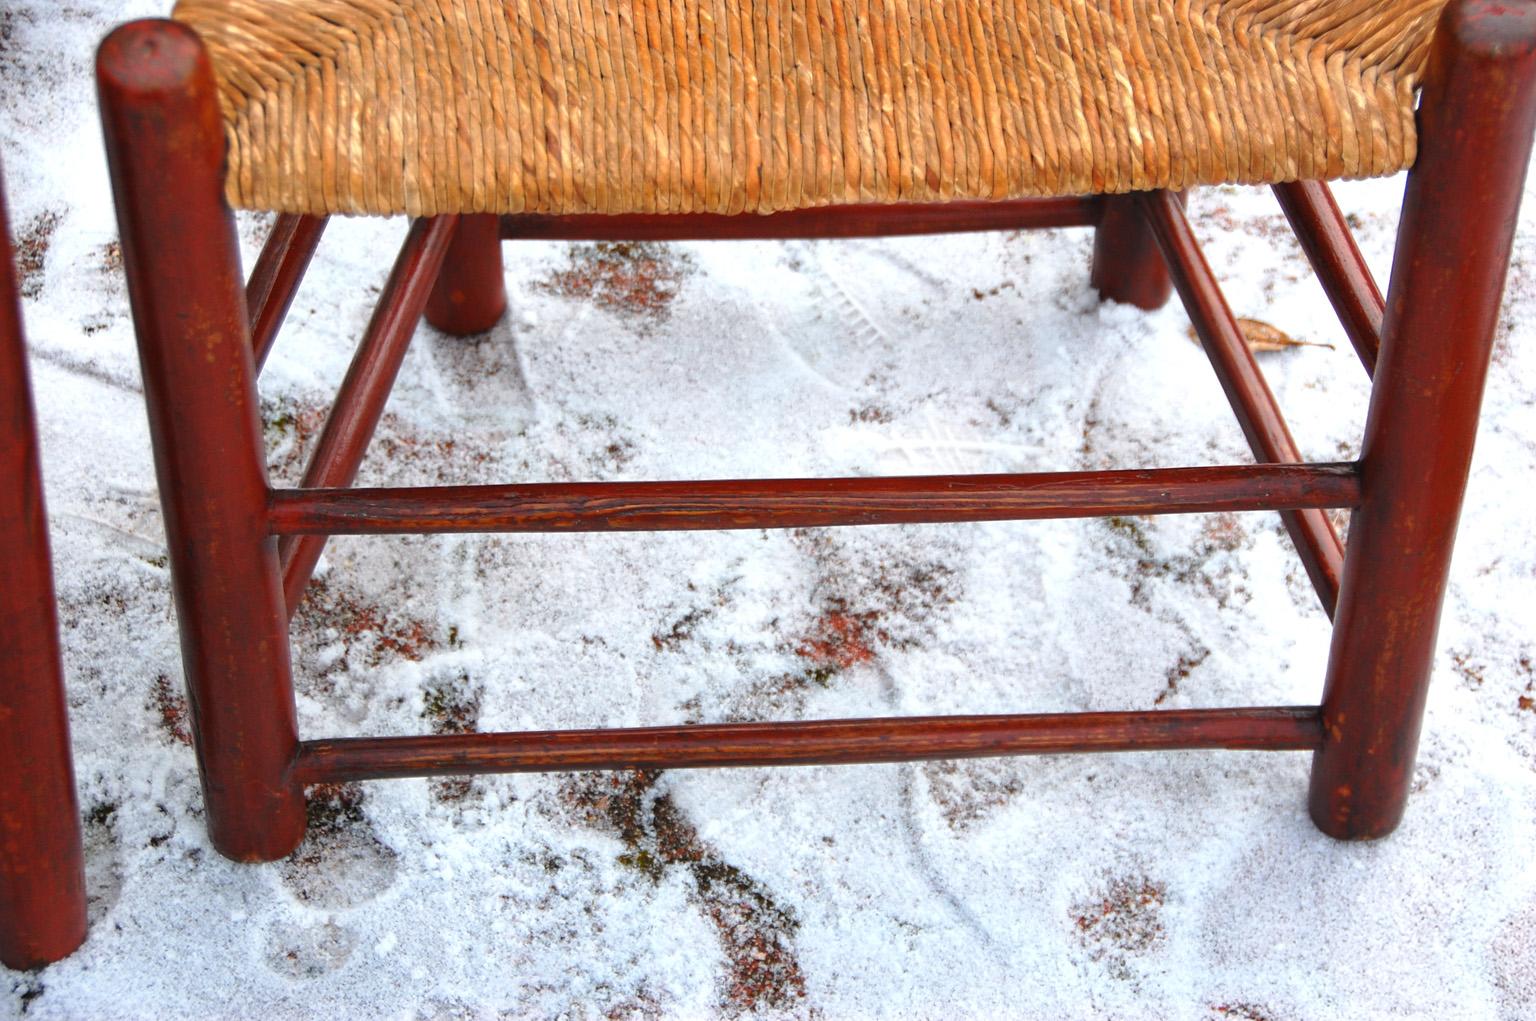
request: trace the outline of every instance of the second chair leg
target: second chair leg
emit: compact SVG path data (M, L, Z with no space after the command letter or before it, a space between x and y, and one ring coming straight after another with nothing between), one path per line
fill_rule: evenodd
M0 962L12 968L33 968L66 956L83 941L86 930L81 834L73 771L35 427L4 203L0 196L0 557L5 579L0 588Z
M425 310L425 317L433 327L455 336L467 336L487 331L499 321L507 307L502 261L499 216L479 214L460 217L453 240Z
M1311 818L1328 835L1352 840L1384 836L1401 821L1409 791L1447 577L1536 117L1536 7L1483 0L1452 0L1438 26L1421 102L1419 156L1407 186L1361 458L1364 501L1352 517L1322 708L1325 743L1314 759L1310 799Z
M1166 303L1172 292L1172 282L1153 232L1145 220L1133 196L1105 196L1102 217L1095 231L1091 283L1103 298L1133 305L1146 310L1154 310Z

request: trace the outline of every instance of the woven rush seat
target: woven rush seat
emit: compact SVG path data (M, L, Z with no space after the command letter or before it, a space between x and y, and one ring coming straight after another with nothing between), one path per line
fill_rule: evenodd
M577 213L764 213L837 204L1058 196L1383 175L1407 168L1415 158L1414 97L1442 0L184 0L174 14L199 32L212 54L229 144L228 197L234 207L312 214Z

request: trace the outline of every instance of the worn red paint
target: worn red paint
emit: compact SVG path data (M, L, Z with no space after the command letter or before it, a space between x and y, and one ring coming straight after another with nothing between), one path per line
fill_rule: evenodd
M327 225L327 218L283 213L277 220L250 275L246 291L253 355L258 375L275 342L279 330Z
M5 565L5 582L0 587L0 961L12 968L31 968L54 961L72 952L84 940L86 925L80 821L74 783L38 447L5 202L0 193L0 562Z
M425 318L434 328L456 336L469 336L487 331L498 322L505 313L507 302L504 280L498 216L481 214L460 217L441 269L425 306Z
M989 202L971 201L932 203L852 205L745 215L697 214L601 214L556 216L533 214L503 215L500 220L503 239L525 239L620 242L731 239L773 239L878 237L960 232L1094 226L1099 222L1103 200L1097 197L1070 197Z
M242 860L271 860L286 855L301 841L306 823L303 790L290 775L298 745L285 608L279 580L276 541L265 528L268 485L234 220L223 199L223 129L212 72L202 45L191 30L171 21L139 21L120 28L106 39L97 56L98 89L130 298L138 338L190 708L212 841L223 854Z
M279 490L272 495L270 525L276 534L364 534L473 532L604 531L764 528L1031 519L1296 508L1352 507L1360 500L1355 468L1348 464L1295 464L1055 473L616 483L559 483L383 489Z
M301 484L305 489L350 485L364 457L454 234L458 218L449 216L413 222L408 234L311 456ZM326 543L324 534L285 538L277 547L283 571L284 598L289 617L296 611Z
M1436 643L1436 634L1523 185L1536 126L1536 4L1507 5L1480 0L1458 0L1444 10L1432 48L1419 113L1419 154L1407 185L1361 457L1365 499L1353 516L1323 701L1323 717L1329 739L1315 757L1310 800L1312 819L1331 836L1354 839L1379 837L1396 827L1406 807Z
M1322 738L1316 707L1249 708L823 720L775 723L707 724L658 727L316 740L303 743L296 770L303 783L399 777L492 773L886 762L1072 752L1215 748L1262 750L1305 750L1320 747Z
M1130 196L1107 197L1096 231L1090 282L1103 298L1134 305L1145 310L1154 310L1166 303L1172 292L1172 281L1155 236L1143 213Z
M1275 184L1273 191L1340 319L1368 374L1373 373L1379 350L1384 301L1336 202L1326 185L1316 180Z

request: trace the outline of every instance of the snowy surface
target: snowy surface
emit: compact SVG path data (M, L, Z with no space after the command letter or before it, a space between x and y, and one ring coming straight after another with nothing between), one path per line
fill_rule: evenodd
M854 767L382 782L321 793L308 842L290 862L236 866L208 847L180 692L180 667L142 399L88 72L93 46L111 24L160 5L27 0L0 9L0 129L15 231L28 255L25 287L88 857L92 934L79 954L36 975L0 974L0 1015L33 1018L613 1018L742 1016L1266 1019L1536 1017L1536 689L1536 539L1530 534L1536 439L1536 201L1527 200L1441 638L1413 802L1398 834L1369 846L1323 838L1304 814L1307 755L1215 752ZM336 540L293 633L302 734L336 736L782 718L1307 703L1318 698L1329 630L1274 515L775 532ZM526 242L505 248L513 315L483 339L458 341L421 329L360 482L364 484L1038 470L1244 462L1244 444L1176 302L1155 315L1098 303L1087 285L1088 231L887 241L700 244L620 250ZM1306 454L1324 460L1353 455L1367 393L1364 377L1267 192L1218 188L1192 197L1196 227L1237 311L1316 343L1261 358ZM334 223L262 382L274 476L292 482L405 228L397 221ZM1385 280L1402 180L1340 187L1377 276ZM266 223L242 218L248 266Z

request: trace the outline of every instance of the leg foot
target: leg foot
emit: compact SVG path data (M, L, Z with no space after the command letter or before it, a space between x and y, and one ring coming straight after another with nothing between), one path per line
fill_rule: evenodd
M1365 500L1352 517L1322 707L1325 743L1314 759L1309 806L1314 823L1325 833L1341 839L1371 839L1391 833L1404 814L1426 699L1441 607L1536 117L1536 5L1486 0L1451 0L1436 31L1419 111L1419 157L1409 175L1361 457Z

